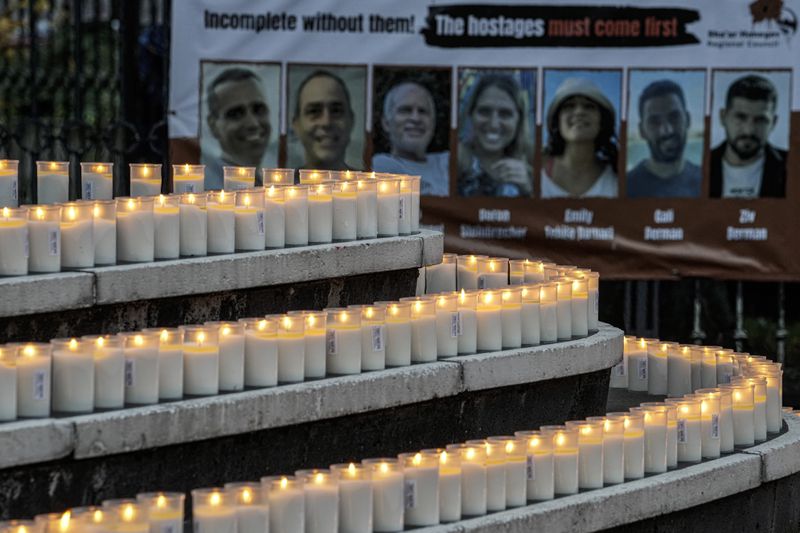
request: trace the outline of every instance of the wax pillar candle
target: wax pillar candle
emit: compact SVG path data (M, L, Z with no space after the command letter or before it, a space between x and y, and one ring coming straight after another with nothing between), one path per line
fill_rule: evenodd
M17 417L42 418L50 416L51 394L51 345L41 343L28 343L26 344L12 344L6 345L6 349L17 348L16 364L17 370Z
M350 462L349 464L336 464L331 466L331 472L338 477L339 493L339 533L371 533L373 529L372 520L373 502L372 485L370 477L371 471L368 467Z
M647 390L649 395L666 395L668 391L668 351L676 344L663 342L656 340L652 340L647 342L647 369L648 385Z
M411 303L411 362L434 362L437 358L437 347L435 302L432 298L428 297L412 298L404 298L400 301L407 301Z
M310 244L323 244L332 242L333 211L332 182L326 182L324 183L315 183L308 186L308 225L309 237L308 239Z
M703 387L702 382L702 373L703 351L701 347L694 345L681 345L681 347L687 347L690 355L691 371L691 391L695 391Z
M378 179L377 208L377 230L378 236L382 237L397 236L399 232L400 194L400 180L393 177L382 177Z
M477 289L499 289L508 286L508 258L480 257L477 260Z
M251 189L255 187L256 167L234 166L223 166L223 190L228 191L235 191L245 189Z
M506 490L505 491L507 508L519 507L527 504L527 478L526 474L527 442L526 438L503 436L501 437L491 437L487 439L490 445L498 446L502 449L505 467Z
M693 392L692 385L692 363L691 356L692 352L690 348L686 346L670 345L667 352L667 377L668 385L667 394L671 397L678 397Z
M130 197L153 196L159 195L162 191L162 168L161 164L135 164L133 163L129 165L130 173Z
M269 533L269 508L266 497L262 492L260 483L250 482L225 483L224 487L227 503L235 509L237 526L236 533Z
M442 257L442 262L436 265L430 265L425 268L425 278L426 294L432 294L446 292L452 292L456 290L456 267L457 255L445 253Z
M737 446L749 447L754 445L755 441L754 422L754 402L753 385L746 383L737 383L723 386L722 388L729 388L732 393L733 421L734 435L734 444Z
M545 281L544 272L544 263L540 261L533 261L526 259L524 262L524 279L523 283L527 284L540 283Z
M460 487L461 500L460 504L462 517L481 516L487 514L487 471L485 446L481 444L449 444L445 450L449 457L456 457L460 465L461 476Z
M207 200L207 254L226 254L233 253L236 248L236 231L235 194L222 190L208 193Z
M326 183L332 181L330 171L326 170L308 169L299 169L299 181L301 184L314 185L321 183Z
M113 163L81 163L81 198L85 200L111 200L113 197Z
M106 513L110 515L110 522L114 523L113 531L132 533L149 533L150 529L147 510L144 505L132 499L121 499L119 500L107 500L103 502L103 508Z
M519 287L510 287L501 290L501 301L502 349L514 349L522 346L522 314L521 316L522 304L521 295L522 289Z
M459 521L462 515L461 506L461 487L462 479L460 459L460 454L449 452L443 449L429 449L421 452L438 454L439 460L439 517L441 523L447 523Z
M667 469L677 468L678 464L677 449L678 427L677 421L678 419L678 410L677 406L666 401L664 404L666 408L667 416Z
M643 414L644 420L644 440L645 444L644 469L646 473L662 473L667 471L667 461L666 457L667 439L667 417L666 408L662 405L649 405L645 406L630 408L631 412L639 412Z
M477 347L478 351L498 351L502 349L502 337L501 292L492 290L481 290L478 296L477 307Z
M137 495L136 499L146 510L151 533L180 533L183 531L184 509L185 496L184 493L172 492L156 492L152 493L141 493Z
M458 295L459 329L457 342L459 355L473 354L477 352L477 309L478 291L472 291L466 292L463 288Z
M184 385L184 393L188 395L204 396L218 394L220 381L219 377L220 361L219 330L216 326L183 326L179 328L183 335Z
M587 274L588 284L588 298L587 302L588 312L588 327L589 333L597 332L599 328L599 273L595 272L590 272Z
M380 370L385 369L386 333L386 306L381 304L348 306L355 312L360 313L361 335L361 371Z
M262 489L268 496L270 520L269 533L294 533L304 531L305 513L304 505L305 498L302 480L292 477L280 477L274 476L261 479Z
M22 208L3 207L0 211L0 276L9 276L24 275L28 274L29 250L28 207Z
M50 204L64 203L69 201L69 162L43 161L37 161L37 203L41 205Z
M572 283L571 298L571 308L572 338L578 338L587 336L589 332L588 323L588 279L573 279Z
M183 397L183 351L182 344L183 334L179 328L149 328L142 331L152 334L157 334L159 339L158 350L158 394L160 400L175 400Z
M515 436L525 439L526 447L526 495L528 501L541 501L553 499L554 495L554 470L552 440L552 433L537 431L516 431Z
M625 479L639 479L644 477L645 457L645 448L644 417L642 413L634 412L630 413L609 413L608 416L615 415L622 415L624 418L624 449Z
M720 402L720 449L721 453L728 453L734 451L735 446L734 441L733 416L733 403L732 392L730 389L714 388L708 390L714 390L719 392Z
M304 185L299 186L289 186L285 188L285 199L284 203L285 223L285 246L306 246L309 242L309 208L308 187Z
M266 218L264 207L265 196L262 190L247 189L236 192L236 205L234 213L236 219L235 228L236 240L236 250L250 252L264 249L266 245Z
M32 531L38 533L42 532L47 533L56 532L60 533L64 532L73 533L77 527L76 521L72 520L71 511L67 511L63 513L54 513L42 514L35 516L35 525ZM14 533L29 533L26 529L21 532Z
M767 378L759 376L743 377L734 378L734 382L744 382L753 385L754 403L754 436L755 442L764 442L767 438L767 391L768 389Z
M594 489L603 487L604 479L603 448L603 421L590 421L566 421L566 427L577 430L578 436L578 484L580 489Z
M703 388L711 388L716 387L717 383L716 360L716 351L722 348L713 346L712 346L703 347L703 354L701 371L702 371L701 379Z
M173 165L173 184L172 191L177 194L181 194L192 193L197 194L205 191L205 165L197 165L183 164L181 165Z
M219 390L225 392L244 390L244 360L245 348L244 325L239 322L221 321L219 322L208 322L204 325L217 329L218 334L219 354Z
M572 339L572 280L568 278L559 278L556 279L557 293L557 302L556 306L557 316L557 337L558 341L564 341Z
M208 235L207 194L202 193L186 193L181 195L180 200L180 256L207 256Z
M358 179L356 183L357 191L357 238L362 239L375 238L378 234L378 206L377 181L372 179Z
M117 249L116 236L116 202L113 200L98 200L93 202L92 212L93 224L93 244L94 256L93 261L96 266L112 265L116 263L116 253Z
M357 239L357 187L356 183L348 181L339 181L332 184L332 240L336 242L351 241Z
M770 433L776 433L780 432L782 425L781 409L782 403L782 371L779 364L762 361L755 361L750 364L746 373L747 376L758 375L767 378L767 402L766 406L767 430Z
M381 304L386 306L386 313L385 336L386 345L385 350L385 362L387 367L406 366L411 364L411 303L407 302L377 302L377 304Z
M457 270L456 274L457 278L457 289L462 290L474 290L478 289L478 261L487 257L471 255L469 256L457 256Z
M291 185L295 183L295 169L291 168L262 168L262 181L265 187L272 185Z
M60 226L61 234L61 269L88 268L94 266L93 217L93 206L91 202L79 201L81 202L70 202L62 205Z
M542 344L552 343L558 341L558 314L557 310L558 300L557 291L558 287L556 283L548 283L539 284L540 296L540 339Z
M521 288L521 327L522 335L521 340L523 346L538 346L541 342L540 300L540 290L538 286L525 284Z
M154 233L154 259L177 259L180 255L180 195L160 195L154 199L153 215Z
M280 248L284 248L286 241L286 235L287 231L285 226L286 220L285 198L286 192L283 188L272 186L265 188L265 243L267 249Z
M407 235L411 233L411 223L412 215L411 211L412 195L412 184L410 179L405 176L401 176L399 182L399 192L398 199L399 203L398 218L398 231L399 235Z
M54 272L60 272L61 256L61 232L60 228L61 206L32 206L28 211L28 233L29 245L28 270L35 273Z
M125 383L125 404L154 404L158 402L159 396L159 351L160 337L157 332L143 332L136 333L123 333L119 334L123 344L123 355L125 359L124 379Z
M458 346L459 332L462 328L458 308L458 293L451 292L446 294L438 294L434 299L435 303L436 323L436 342L438 358L452 357L458 355Z
M587 421L602 422L603 438L603 485L617 484L624 482L625 476L624 449L625 417L620 415L608 415L604 417L588 417Z
M484 464L486 468L487 492L487 511L492 512L501 511L506 509L506 481L505 452L503 446L498 443L490 443L485 440L468 440L465 444L475 446L483 446L485 455Z
M249 387L268 387L278 385L278 355L277 322L274 318L250 318L240 320L245 329L245 354L244 365L245 385Z
M117 198L117 260L124 262L153 262L155 253L154 199L149 197L139 197L135 198Z
M125 363L122 340L118 337L112 336L86 336L82 338L85 344L86 351L92 355L94 368L94 395L93 404L96 409L116 409L124 407L124 379Z
M0 207L16 208L19 204L19 197L18 160L12 160L2 159L0 162Z
M304 362L304 375L306 380L326 377L326 321L327 315L323 312L309 311L290 311L287 315L304 321L304 343L305 347Z
M702 451L703 432L702 417L702 401L692 395L688 395L683 398L677 399L669 399L668 403L675 405L677 409L677 461L682 462L700 462L703 456Z
M610 384L610 388L615 388L628 389L628 359L631 352L636 349L636 338L633 336L626 336L623 337L623 347L622 360L611 369Z
M0 422L11 421L17 419L17 370L16 363L19 346L8 346L0 345Z
M409 214L410 222L410 229L412 234L419 233L420 215L421 176L407 176L403 179L409 188L410 186L411 194Z
M563 426L544 426L539 430L552 435L553 441L554 475L554 493L560 495L577 494L579 489L579 462L578 433L576 429Z
M237 517L235 507L228 504L224 489L218 488L206 488L191 490L192 503L193 533L237 533Z
M278 326L278 383L297 383L304 381L305 353L304 319L286 315L275 315Z
M694 395L701 401L701 450L703 458L719 458L721 454L720 408L721 409L720 395L719 391L712 389L698 389Z
M94 363L90 344L73 339L56 339L52 341L52 411L59 413L85 413L93 411L94 399Z
M305 533L337 533L339 525L339 493L337 477L327 470L299 470L294 475L303 481Z
M730 382L733 375L734 357L732 356L730 351L724 350L720 350L716 352L717 362L716 373L717 371L717 384L726 384Z
M525 284L525 274L526 264L530 262L528 259L518 259L514 260L509 260L509 285L521 285Z
M403 467L404 477L404 497L405 507L404 522L406 526L431 526L439 523L439 459L436 454L422 453L400 453L399 459Z
M366 459L361 462L371 470L371 478L373 497L373 532L398 532L403 530L404 500L404 481L402 465L396 459L384 458L376 458L374 459Z
M327 315L326 346L326 367L329 374L357 374L361 372L361 338L360 313L352 310L337 308L330 308L325 310Z

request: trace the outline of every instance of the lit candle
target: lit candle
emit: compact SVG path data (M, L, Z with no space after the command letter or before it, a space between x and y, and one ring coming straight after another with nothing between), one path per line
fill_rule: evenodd
M588 318L588 279L573 279L571 295L572 327L572 338L579 338L589 335Z
M640 412L632 412L630 413L610 413L606 416L617 415L622 415L624 418L624 448L625 480L644 478L645 452L644 415Z
M589 333L597 332L599 327L599 280L600 276L598 272L591 272L591 271L586 274L588 281L588 298L587 302L588 312L588 327Z
M621 415L608 415L604 417L588 417L586 421L602 423L603 439L603 484L607 485L623 483L625 478L624 445L625 447L625 417Z
M501 511L506 509L506 480L505 453L503 445L496 443L492 443L482 440L470 440L466 441L466 445L480 446L484 446L487 486L486 490L487 496L487 511L492 512Z
M365 459L362 463L371 468L371 476L373 496L373 531L378 532L397 532L403 530L404 501L404 481L402 465L395 459L383 458Z
M326 321L327 315L323 312L307 311L290 311L287 315L304 321L305 363L304 371L305 379L316 379L325 377L326 373Z
M269 533L269 507L263 494L260 483L250 482L237 482L235 483L226 483L224 487L227 501L235 508L237 525L236 533Z
M591 489L602 488L604 483L603 426L603 421L590 421L567 421L565 425L569 428L577 430L578 436L578 483L580 489Z
M94 362L90 344L73 339L55 339L50 342L53 346L52 355L52 410L57 413L88 413L93 411L94 401Z
M622 360L611 369L610 384L610 388L615 388L628 389L628 364L629 354L636 349L636 337L627 335L623 337L623 349Z
M329 182L309 185L308 192L308 242L311 244L322 244L332 242L333 211L332 190L332 184Z
M735 446L734 441L733 414L733 401L732 390L719 388L709 389L719 391L720 403L720 449L721 453L729 453L733 451Z
M754 436L755 442L764 442L767 438L767 391L768 389L767 378L759 376L746 377L745 376L734 378L734 382L744 382L753 385L754 397Z
M46 204L51 204L64 203L69 201L69 162L43 161L37 161L37 203L41 205Z
M286 315L275 315L278 326L278 383L297 383L304 381L305 353L304 320Z
M373 531L372 519L373 503L372 484L370 478L370 470L367 466L351 463L347 464L335 464L330 467L333 474L337 476L339 488L339 533L369 533Z
M264 204L265 200L265 195L256 190L240 190L235 193L235 249L241 251L255 251L264 250L266 246L266 217Z
M306 246L309 242L309 212L308 187L304 185L300 186L289 186L284 189L285 193L284 209L285 217L285 246Z
M442 257L442 262L436 265L430 265L425 268L425 285L427 294L434 294L444 292L452 292L456 290L456 264L457 258L456 254L451 254L445 253Z
M753 385L746 383L737 383L725 385L719 388L729 389L732 393L734 444L737 446L749 447L754 445L755 441L754 424L754 410Z
M678 464L677 442L678 434L678 407L672 403L666 402L664 404L667 414L667 469L677 468Z
M645 456L644 467L646 473L661 473L667 471L666 449L667 447L667 417L666 410L663 405L647 405L649 406L636 407L630 408L631 412L638 412L643 414L644 420L644 439L645 445L644 452ZM679 427L680 425L680 413L679 415ZM680 447L680 436L678 442Z
M119 500L107 500L103 502L103 508L110 517L110 522L114 523L113 531L129 533L150 533L150 528L148 521L147 509L143 505L132 499L121 499Z
M378 233L378 212L377 189L377 181L372 179L358 179L356 184L357 188L357 237L360 239L369 239L377 237Z
M305 514L304 505L305 498L303 486L303 481L294 477L280 476L269 476L261 479L262 489L268 496L270 512L270 520L269 533L295 533L304 531Z
M185 164L181 165L173 165L173 192L177 194L195 193L195 194L204 192L205 170L205 165L196 165Z
M329 170L305 169L299 169L299 183L309 185L333 181Z
M502 348L502 343L501 292L492 290L483 290L479 293L477 305L477 347L478 351L500 351Z
M179 328L146 328L144 332L150 334L157 334L159 339L158 350L158 395L161 400L175 400L183 397L183 353L182 344L183 334Z
M517 259L513 260L509 260L509 285L521 285L525 284L525 274L526 266L530 261L527 259Z
M218 343L219 333L217 327L197 326L180 326L183 336L184 382L184 393L188 395L206 396L219 394L219 374L220 360L219 356L220 348Z
M62 206L60 227L61 233L61 269L89 268L94 266L93 215L93 206L91 202L80 201L67 203Z
M730 349L724 349L716 351L717 365L716 369L717 373L717 384L729 384L734 372L734 358Z
M354 182L344 181L337 181L332 186L332 240L338 242L357 240L357 186Z
M412 297L410 298L402 298L401 301L407 301L411 303L411 362L434 362L437 358L437 349L435 307L435 302L433 298L427 297Z
M572 280L564 278L556 278L557 294L557 303L556 307L557 317L557 341L566 341L572 339Z
M386 366L390 367L407 366L411 364L411 302L377 302L377 304L381 304L386 306L386 317L385 332L386 336L385 359Z
M439 458L439 518L441 523L447 523L459 521L461 518L461 484L462 480L460 462L460 456L455 453L449 453L444 449L432 449L422 450L422 453L436 454Z
M244 369L245 347L244 326L241 322L220 321L218 322L206 322L205 325L217 329L219 348L219 390L224 392L239 391L244 389Z
M687 347L689 351L689 355L691 364L691 391L695 391L703 387L702 382L702 371L703 351L701 347L693 345L681 345L681 347Z
M526 453L527 439L518 437L502 436L500 437L489 437L487 440L489 444L500 448L504 458L506 487L505 491L507 508L519 507L526 505L527 499Z
M662 342L658 340L652 340L647 342L647 352L648 394L653 395L666 395L668 391L668 353L671 348L678 345L675 343Z
M289 185L294 184L295 178L295 169L285 168L262 168L262 181L265 187L271 184L274 185Z
M701 400L701 449L703 458L716 458L720 457L721 453L720 409L721 405L719 391L712 389L699 389L694 395Z
M361 340L360 313L350 310L339 308L330 308L325 310L327 317L326 344L326 365L328 373L341 375L352 374L357 374L361 372Z
M146 510L151 533L181 533L183 529L185 495L183 493L171 492L157 492L155 493L141 493L137 495L136 499Z
M578 449L578 430L561 426L543 426L539 429L544 433L552 435L553 443L554 475L554 493L560 495L577 494L579 490L578 472L579 468Z
M409 213L410 217L410 229L412 234L419 233L420 215L420 200L421 176L405 176L405 182L411 191L411 196Z
M100 409L116 409L124 407L124 376L125 364L122 341L119 337L111 336L86 336L82 338L86 346L87 351L92 354L94 362L94 407Z
M112 200L98 200L93 203L92 212L93 226L94 265L98 266L105 265L112 265L116 263L116 201Z
M32 520L12 520L10 521L0 523L0 527L3 527L3 533L40 533L40 530L36 521Z
M716 357L716 351L722 348L721 347L713 346L706 346L702 348L703 350L703 354L701 371L702 371L701 379L703 388L713 388L717 386Z
M556 283L543 283L539 285L540 295L540 342L543 344L553 343L558 341L558 317L557 308L558 300L557 291L558 287Z
M119 333L123 343L123 353L125 360L124 378L125 384L125 404L154 404L158 402L159 396L159 348L160 338L157 332L139 332L137 333Z
M154 200L150 197L139 197L135 198L117 198L117 260L125 262L153 262L155 253L155 245Z
M487 256L479 256L472 255L468 256L457 256L457 270L456 274L457 280L457 288L460 290L474 290L478 289L478 263L479 259L483 259Z
M192 503L193 533L237 533L237 516L235 507L228 503L224 490L220 488L204 488L191 490Z
M206 205L208 196L204 193L185 193L180 196L180 256L207 256L208 234L208 221Z
M209 192L207 198L207 254L226 254L233 253L236 248L236 235L235 194L223 190Z
M111 200L113 197L113 163L81 163L81 198L85 200Z
M400 194L400 180L393 177L378 177L377 210L377 234L381 237L397 236L399 232Z
M28 224L29 256L28 271L37 273L59 272L61 263L61 232L60 228L61 206L31 206L28 212Z
M7 421L14 421L17 417L17 373L16 362L18 350L18 346L8 346L0 345L0 422Z
M278 367L277 321L273 318L250 318L240 320L245 329L245 385L249 387L268 387L277 385L278 381L277 373Z
M552 433L537 431L516 431L515 436L525 439L526 445L526 493L528 501L541 501L553 499L554 495L554 470L552 442Z
M26 275L28 271L29 240L28 223L28 208L1 207L0 212L0 276L7 276Z
M377 304L373 305L356 305L347 307L355 313L360 313L361 335L361 371L380 370L385 369L386 331L385 333L386 309L384 305Z
M4 159L0 161L0 207L16 208L19 203L18 160L10 160Z
M265 189L265 243L267 249L282 248L285 246L286 233L285 223L286 219L285 206L285 197L286 191L282 188L270 186Z
M439 457L435 454L417 452L400 454L399 459L403 467L404 477L404 496L405 506L404 525L409 526L430 526L439 524Z
M667 356L668 368L667 372L668 384L668 390L667 394L671 397L677 397L692 393L692 369L691 350L688 346L670 345L667 352Z
M524 283L527 284L540 283L545 281L544 268L544 263L540 261L532 261L526 259L524 262Z
M506 288L501 290L501 301L502 349L513 349L522 347L522 317L521 313L522 307L521 295L522 289L519 287Z
M256 167L232 166L223 166L223 189L226 191L234 191L254 188L256 185L255 181Z
M508 286L508 258L503 258L479 257L477 260L477 289L498 289Z
M486 453L484 445L461 444L450 444L445 448L449 456L457 456L460 464L461 474L461 517L484 516L487 512L487 478Z
M453 357L458 355L458 345L459 331L462 329L459 320L460 316L458 310L458 297L457 293L450 293L435 295L436 331L436 342L438 358Z
M399 175L394 176L400 176L398 202L399 202L398 219L398 235L407 235L411 233L411 222L412 216L411 212L412 194L412 181L405 176Z
M6 348L18 348L16 363L17 371L17 413L19 417L42 418L50 416L51 392L51 345L40 343L29 343L25 344L9 344Z
M154 259L177 259L180 255L180 195L174 195L167 196L160 195L154 199L153 217L154 223Z
M129 165L130 173L130 197L153 196L158 196L162 191L162 168L161 164L145 164L133 163Z
M462 289L458 296L459 331L458 336L458 355L473 354L477 352L477 311L478 291L472 291L468 292Z
M303 481L305 517L305 533L337 533L339 525L339 495L338 480L329 470L301 470L296 472L295 476Z
M747 376L758 375L767 378L767 403L766 407L767 425L767 431L770 433L777 433L781 431L782 423L781 409L782 403L782 371L779 363L773 363L766 361L753 361L749 366L746 373Z

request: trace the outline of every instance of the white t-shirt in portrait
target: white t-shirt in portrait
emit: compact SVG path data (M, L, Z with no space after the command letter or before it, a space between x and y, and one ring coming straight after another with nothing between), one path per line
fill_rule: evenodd
M606 165L603 171L593 185L585 192L579 196L575 196L562 188L551 179L544 169L541 174L541 198L589 198L593 197L608 198L616 198L618 195L618 179L610 165Z
M724 198L758 198L761 187L765 158L761 157L753 163L742 166L736 166L728 164L723 157L722 166L722 192L721 196Z

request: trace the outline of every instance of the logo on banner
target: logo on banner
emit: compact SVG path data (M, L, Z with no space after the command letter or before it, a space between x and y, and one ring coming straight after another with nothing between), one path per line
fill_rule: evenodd
M763 22L774 23L785 36L790 37L796 33L798 28L798 20L796 14L790 8L786 7L784 0L756 0L749 5L750 14L754 25Z

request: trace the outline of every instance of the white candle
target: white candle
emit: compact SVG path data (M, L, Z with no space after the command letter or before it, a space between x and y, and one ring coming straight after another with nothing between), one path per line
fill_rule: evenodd
M59 272L61 261L61 232L60 228L61 206L36 206L29 209L28 231L29 245L29 256L28 271L33 272Z
M418 298L415 297L411 298L404 298L400 301L409 301L411 304L411 362L434 362L437 358L437 348L435 306L435 302L432 298L422 297Z
M94 403L94 363L91 344L73 339L56 339L50 342L53 344L52 359L52 410L57 413L89 413L93 411Z
M678 464L677 442L678 436L678 425L677 421L678 417L678 409L676 405L669 402L665 402L664 405L666 407L667 417L667 469L677 468Z
M269 533L269 508L259 483L245 482L241 483L225 483L226 496L229 504L235 508L237 525L235 533Z
M89 268L94 266L93 211L93 205L89 202L72 202L62 206L61 212L62 216L60 225L62 246L61 247L61 268Z
M309 186L308 193L308 241L313 244L328 243L332 242L333 209L332 194L332 187L330 183L317 183Z
M457 267L456 274L458 290L474 290L478 289L478 260L487 257L471 255L469 256L457 256Z
M443 254L442 263L435 265L430 265L425 268L425 276L426 294L432 294L446 292L452 292L456 290L456 266L457 256L454 254Z
M572 336L576 338L584 337L589 334L588 319L588 280L584 279L574 279L572 283L571 301L572 321Z
M565 423L568 428L576 429L578 433L578 483L580 489L591 489L602 488L604 483L603 442L603 421L569 421Z
M332 181L331 171L327 170L309 169L299 169L298 173L299 175L299 182L302 184L307 184L309 185L323 183Z
M348 308L358 313L360 312L361 335L361 371L380 370L385 369L386 331L385 321L386 317L386 310L384 306L380 305L373 305L369 306L351 306Z
M270 510L270 517L269 533L295 533L304 531L305 513L304 504L305 498L302 481L294 478L284 477L262 478L262 489L267 493Z
M457 455L461 469L461 517L482 516L487 513L487 476L485 446L481 445L461 444L450 444L446 450L449 455Z
M261 168L262 176L262 181L265 186L272 185L290 185L294 183L296 170L293 168Z
M85 200L111 200L113 197L113 163L81 163L81 198Z
M242 251L253 251L264 250L266 246L266 235L267 227L264 206L264 194L254 190L242 190L236 192L235 225L235 249Z
M130 533L151 533L149 523L147 509L143 504L131 499L120 499L118 500L104 500L103 505L104 512L108 516L97 516L96 513L92 513L92 519L96 520L101 517L100 523L114 524L113 530L116 531ZM106 531L99 526L90 526L85 529L79 528L75 529L80 532L88 531ZM78 520L75 520L76 525L82 523ZM73 528L67 528L67 531L73 531ZM64 531L60 527L58 531Z
M180 206L180 256L203 256L207 255L208 234L206 202L206 195L202 193L189 193L181 195Z
M711 388L716 387L717 383L716 360L716 350L720 349L720 347L710 346L701 348L703 349L702 365L701 370L702 371L701 380L703 388Z
M326 315L324 312L302 311L290 311L288 315L304 321L305 362L304 371L305 379L316 379L325 377L326 373Z
M207 253L212 254L228 254L235 252L236 220L234 209L234 195L223 191L216 191L208 194L207 207Z
M371 475L373 495L373 531L378 532L397 532L403 530L404 507L404 480L402 466L395 459L367 459L362 462L371 467Z
M586 421L598 421L602 422L603 434L603 485L623 483L625 479L624 446L624 436L625 430L624 426L625 418L619 415L608 415L605 417L589 417Z
M627 335L623 337L623 355L622 360L611 369L610 384L610 388L615 388L628 389L628 372L629 356L630 352L637 348L635 345L636 341L635 337Z
M121 333L120 336L123 340L123 353L125 360L124 378L125 382L125 404L154 404L158 402L159 396L159 356L158 352L159 344L159 335L154 332L142 332L138 333Z
M404 522L406 526L431 526L439 523L439 459L437 454L417 453L401 453L399 458L403 466L404 478L404 493L405 509Z
M753 385L746 383L737 383L724 386L731 389L732 395L734 440L734 444L737 446L749 447L755 444L754 418Z
M713 389L701 389L696 392L696 397L700 399L701 405L701 446L703 458L718 458L721 454L720 443L721 445L720 420L720 396L719 392Z
M691 390L694 391L703 388L702 379L702 369L703 351L700 346L688 345L690 353L691 369Z
M649 379L648 356L648 343L646 339L640 338L629 345L629 350L627 358L628 362L628 369L627 373L628 387L629 391L634 391L643 392L648 390Z
M734 357L731 355L732 351L722 350L717 352L717 384L725 384L729 383L733 375Z
M479 292L476 315L477 321L477 347L478 351L500 351L502 348L502 326L501 303L501 295L498 291L488 290L484 290Z
M614 415L618 414L624 416L624 449L625 479L639 479L644 477L645 469L645 458L644 415L638 411L633 413L609 413L609 415Z
M21 209L4 207L0 211L0 276L26 275L28 271L29 239L28 232L28 211L26 207Z
M732 390L725 388L716 388L715 390L719 392L720 400L720 449L721 453L728 453L734 451L733 405Z
M327 470L302 470L295 473L297 477L303 480L304 497L305 533L337 533L339 525L339 495L338 480Z
M205 165L194 165L185 164L181 165L173 165L173 193L180 194L192 193L196 194L204 192L204 177Z
M378 183L377 206L377 234L382 237L397 236L399 232L400 199L399 190L400 180L395 178L379 178Z
M117 248L116 237L116 202L113 200L99 200L94 202L93 211L93 231L94 265L112 265L116 263L116 252Z
M219 371L220 361L219 356L218 331L216 327L196 326L182 326L183 340L184 376L184 393L188 395L208 396L218 394L219 390Z
M579 493L579 481L578 434L577 430L560 426L543 426L540 430L553 435L554 485L555 494L563 495Z
M175 400L183 397L183 385L184 381L183 366L182 331L178 328L151 328L143 330L148 333L155 333L159 335L158 358L158 395L160 400Z
M153 199L146 197L136 198L117 198L117 261L138 262L150 262L154 261L155 243L155 232L153 206Z
M522 260L509 260L509 285L521 285L525 284L525 264L530 261L526 259Z
M477 262L478 279L477 277L477 289L498 289L508 286L508 259L504 258L478 257Z
M156 196L162 192L162 171L161 164L135 164L133 163L129 165L130 171L130 193L131 197Z
M390 367L403 366L407 366L411 364L411 305L409 302L377 302L386 305L387 310L386 314L385 335L386 333L385 364Z
M749 377L741 377L735 378L734 382L744 382L753 385L754 395L754 434L755 442L762 442L766 440L768 432L767 425L767 391L768 389L767 378L759 376L751 376Z
M224 392L239 391L244 389L244 368L245 348L244 325L238 322L207 322L206 326L215 327L218 332L219 354L219 390Z
M667 471L666 449L667 447L667 420L666 409L662 406L649 406L643 407L630 408L632 412L641 412L644 416L645 463L645 473L662 473Z
M16 362L17 372L17 413L18 417L41 418L50 416L51 394L51 348L49 344L30 343L23 345L7 345L8 349L15 346L19 349Z
M556 283L544 283L539 285L540 293L540 340L542 344L557 342L558 338L557 288Z
M500 445L481 440L467 441L467 444L484 446L485 456L486 478L486 490L487 496L486 503L488 512L492 512L501 511L506 509L506 478L505 455L502 444Z
M589 286L588 299L587 303L588 311L588 329L590 333L597 332L599 327L599 273L595 272L589 272L587 275Z
M766 392L766 415L767 431L770 433L776 433L780 432L782 425L782 415L781 411L782 401L782 372L780 364L763 360L759 361L755 360L749 364L745 374L749 377L758 376L764 377L767 381Z
M255 177L256 167L230 166L223 166L223 189L226 191L234 191L246 189L251 189L256 186Z
M554 469L552 443L552 433L536 431L517 431L515 435L526 440L527 444L526 471L526 493L528 501L539 501L554 499Z
M526 452L527 442L525 438L515 437L488 437L489 443L500 447L504 458L506 487L505 490L507 508L519 507L526 505L527 499L527 471L526 464L527 454Z
M274 317L278 323L278 383L295 383L304 381L305 353L304 320L286 315L282 316L278 315Z
M398 200L399 204L398 217L398 235L407 235L411 233L412 219L412 189L411 180L403 176L400 180Z
M332 186L332 237L333 241L350 241L357 239L357 186L354 182L344 181L337 181Z
M196 489L191 491L192 501L193 533L237 533L237 518L235 508L225 502L223 489Z
M286 219L285 204L285 190L271 186L265 189L265 240L266 248L282 248L285 246L286 233L285 223Z
M572 339L572 295L572 283L571 279L564 279L560 278L556 281L557 287L557 301L556 305L557 321L557 337L558 341L564 341Z
M522 290L519 286L510 288L502 289L501 294L502 349L514 349L522 346L522 317L521 312L522 308L521 295Z
M89 349L93 352L94 364L94 407L100 409L116 409L124 407L124 381L125 361L120 337L102 336L87 336L82 339L90 345Z
M461 519L462 514L461 499L462 501L461 489L462 477L461 473L460 460L458 455L449 453L445 450L436 450L439 456L439 489L440 493L439 502L439 508L440 522L443 523L455 522Z
M372 484L370 478L370 469L365 466L352 463L348 465L331 465L331 471L338 477L339 493L339 533L372 533L373 529L372 519L373 505Z
M19 203L18 163L18 160L0 160L0 207L16 208Z
M360 313L352 310L332 308L324 310L327 314L326 349L326 366L328 373L341 375L352 374L357 374L361 372L361 340Z
M14 421L17 417L17 373L16 362L18 350L18 346L4 346L0 345L0 422L7 421Z
M458 297L456 293L440 294L435 297L436 329L436 342L438 358L453 357L458 355L458 343L459 333L461 326L459 322L458 301Z
M459 355L473 354L477 352L477 303L478 295L477 291L471 291L468 293L462 289L458 296L459 329L457 342Z
M261 319L255 318L239 320L245 325L245 385L249 387L268 387L277 385L278 381L277 373L278 367L277 321L272 318L268 319Z
M136 500L147 510L147 517L150 528L149 533L181 533L183 529L185 495L183 493L165 492L157 492L155 493L141 493L137 495Z
M180 255L180 196L171 196L159 195L155 201L153 212L154 228L154 259L177 259Z
M63 203L69 201L69 162L41 161L37 161L37 203L41 205Z
M285 188L285 199L284 203L285 223L285 246L306 246L309 242L309 212L308 187L304 186L290 186Z
M668 387L667 394L671 397L679 397L693 392L692 385L692 372L691 349L686 346L671 345L668 349L667 354L667 360L668 366L667 373Z
M540 291L538 286L530 285L524 285L521 289L521 318L522 344L526 346L536 346L540 344L541 340L540 305Z
M368 239L377 237L378 233L378 214L377 191L377 180L373 179L359 179L357 183L357 237L360 239Z

